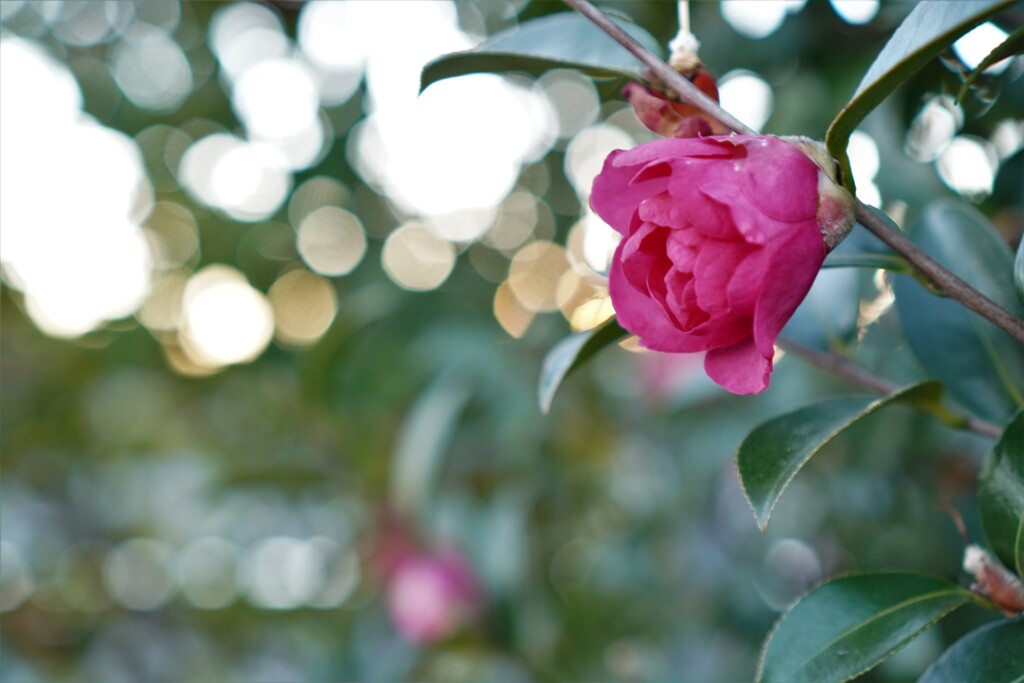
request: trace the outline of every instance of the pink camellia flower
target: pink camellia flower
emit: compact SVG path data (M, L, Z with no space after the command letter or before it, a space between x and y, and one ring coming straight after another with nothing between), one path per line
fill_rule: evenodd
M479 585L473 572L458 553L448 549L437 555L419 554L406 557L397 564L389 578L387 588L387 602L389 614L396 629L406 640L416 644L429 644L449 636L467 621L479 608L481 599Z
M802 138L790 140L766 136L717 136L657 140L627 151L612 151L594 182L591 198L592 209L624 237L614 255L609 275L610 294L620 325L638 336L642 346L661 352L706 352L705 369L710 378L734 394L762 392L769 384L776 338L807 293L828 252L846 235L853 223L853 199L822 169L833 167L821 144Z

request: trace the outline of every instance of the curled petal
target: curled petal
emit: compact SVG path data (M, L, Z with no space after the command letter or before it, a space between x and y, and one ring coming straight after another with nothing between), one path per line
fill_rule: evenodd
M705 371L711 379L730 392L737 394L754 394L762 392L768 387L772 368L772 356L765 357L759 350L752 337L747 337L729 346L710 350L705 357Z

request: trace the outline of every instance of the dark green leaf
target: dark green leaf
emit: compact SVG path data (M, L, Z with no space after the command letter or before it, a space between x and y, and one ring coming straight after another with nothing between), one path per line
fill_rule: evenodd
M1016 568L1018 575L1024 576L1024 411L1021 411L1010 423L993 449L985 458L979 476L978 500L985 532L990 544L1005 565Z
M421 91L433 83L448 78L479 72L496 73L515 71L537 75L551 69L560 68L576 69L596 78L624 77L638 79L645 67L630 53L588 20L574 12L551 15L523 23L515 28L495 35L472 50L444 55L428 63L421 74ZM662 50L656 39L643 29L620 19L617 24L655 54L661 54Z
M851 134L865 117L902 83L963 35L995 13L1011 5L1014 0L960 0L956 2L921 2L911 11L891 37L863 78L854 95L832 122L826 135L826 143L830 153L839 161L843 171L844 181L853 186L846 149Z
M976 79L987 69L994 64L1004 59L1020 54L1024 51L1024 26L1020 26L1008 36L1006 40L990 52L966 78L957 95L957 102L961 102Z
M1019 618L1015 620L1000 620L984 625L967 634L944 652L942 656L925 671L917 683L1024 683L1024 619Z
M772 419L758 426L744 439L737 456L737 466L742 486L754 512L758 527L764 530L775 506L786 488L800 470L814 455L839 434L859 420L894 401L900 401L933 406L941 404L942 386L935 381L911 386L885 397L853 396L831 399L811 405Z
M539 402L542 412L547 413L558 389L566 376L580 366L605 347L626 337L629 333L618 325L617 320L613 318L597 328L574 334L562 340L550 350L543 361L539 386Z
M952 610L974 599L971 593L947 581L924 575L904 573L880 573L843 577L821 585L802 598L781 617L765 643L757 677L758 682L817 683L838 683L855 677L882 662Z
M952 398L977 415L996 422L1005 423L1024 403L1024 345L969 311L955 300L938 297L910 278L899 278L894 281L897 308L904 333L914 354L928 374L944 382ZM1024 308L1016 297L1012 273L1012 254L991 223L975 209L961 202L943 201L928 206L910 237L923 249L960 277L1016 316L1024 316Z

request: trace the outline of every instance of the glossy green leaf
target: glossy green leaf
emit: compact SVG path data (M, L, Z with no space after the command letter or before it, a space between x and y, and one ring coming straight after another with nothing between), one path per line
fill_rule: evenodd
M951 397L976 415L1003 424L1024 404L1024 346L1007 334L970 312L957 301L937 296L910 278L898 278L893 282L897 309L906 339L925 372L944 383ZM1016 316L1024 317L1024 309L1016 295L1012 273L1012 254L989 220L976 210L962 202L942 201L930 205L909 235L918 245L957 275Z
M1008 36L1005 41L991 51L965 79L957 95L957 103L961 102L976 79L987 69L994 64L1000 61L1024 52L1024 26L1020 26Z
M979 476L978 501L985 532L990 544L1007 567L1015 567L1018 575L1024 576L1024 410L1012 420L995 446L985 458Z
M421 91L433 83L448 78L475 73L497 73L515 71L536 75L555 68L577 69L594 78L609 78L614 77L639 78L645 66L635 57L587 19L573 11L551 15L523 23L517 27L493 36L472 50L444 55L428 63L421 74ZM660 55L663 51L657 40L645 30L624 20L617 20L617 24L651 51Z
M999 620L975 629L956 642L924 672L917 683L1024 683L1024 619L1019 618L1014 620Z
M869 396L850 396L826 400L774 418L756 427L742 442L737 457L737 468L745 494L752 507L759 529L764 530L775 507L788 485L812 457L834 438L859 420L889 404L898 401L935 406L941 405L942 386L936 382L928 382L908 387L893 394L880 398Z
M548 413L554 397L566 376L580 366L605 347L626 337L629 333L618 325L617 320L613 318L597 328L574 334L560 341L550 350L543 361L538 391L539 404L542 412Z
M973 600L972 594L950 582L930 576L906 573L879 573L843 577L823 584L804 596L780 618L764 645L757 677L758 683L838 683L849 680L874 667L900 649L952 610Z
M890 38L863 78L853 96L832 122L826 134L826 144L832 156L838 160L843 170L844 181L853 186L846 149L850 136L860 122L900 85L960 37L995 13L1011 5L1014 0L958 0L947 2L922 2L915 6Z

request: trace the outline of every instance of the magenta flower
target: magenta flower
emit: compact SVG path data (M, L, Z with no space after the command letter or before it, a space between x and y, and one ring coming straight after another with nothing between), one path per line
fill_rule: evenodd
M846 235L853 223L853 200L822 168L832 166L818 143L804 139L787 140L766 136L719 136L657 140L628 151L612 151L593 184L591 207L624 237L614 255L609 276L610 294L620 325L638 336L642 346L664 352L705 352L705 370L711 379L733 393L748 394L762 392L769 384L776 338L808 292L827 253ZM822 159L821 167L808 154Z
M437 555L419 554L406 557L397 564L390 576L387 588L387 602L389 614L397 631L408 641L417 644L429 644L449 636L465 623L480 607L481 598L479 585L473 572L457 552L448 550Z

